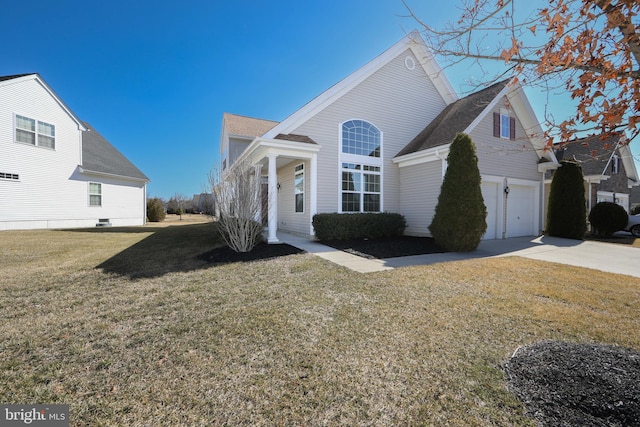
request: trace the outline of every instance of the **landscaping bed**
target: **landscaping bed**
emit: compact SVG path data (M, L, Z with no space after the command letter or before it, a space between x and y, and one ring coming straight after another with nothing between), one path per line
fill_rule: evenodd
M545 426L640 426L640 353L620 347L592 344L547 341L518 349L504 366L510 390L526 405L528 412Z

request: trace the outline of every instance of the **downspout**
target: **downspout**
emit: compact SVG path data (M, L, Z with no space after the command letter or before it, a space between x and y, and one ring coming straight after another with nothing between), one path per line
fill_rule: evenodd
M435 155L437 159L441 160L442 170L441 174L442 178L442 182L443 180L448 166L446 158L441 155L440 154L440 150L438 149L436 149Z
M541 172L541 192L540 201L541 199L540 208L541 208L539 225L539 232L543 232L546 231L546 199L545 194L546 196L545 183L545 172ZM540 233L543 234L545 233Z

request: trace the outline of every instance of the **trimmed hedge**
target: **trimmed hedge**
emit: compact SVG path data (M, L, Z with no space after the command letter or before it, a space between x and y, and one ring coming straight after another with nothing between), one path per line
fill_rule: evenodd
M546 235L551 236L573 239L583 240L587 229L587 216L583 175L582 167L576 161L562 161L560 168L555 171L551 184L548 202L546 229Z
M347 214L331 213L315 214L312 222L314 227L316 236L318 240L342 240L366 238L377 238L397 236L403 235L406 225L406 221L403 215L395 213L351 213Z
M595 234L601 237L607 237L612 235L612 234L625 228L628 222L628 217L627 213L623 207L613 202L600 202L595 205L589 214L589 220L593 229Z

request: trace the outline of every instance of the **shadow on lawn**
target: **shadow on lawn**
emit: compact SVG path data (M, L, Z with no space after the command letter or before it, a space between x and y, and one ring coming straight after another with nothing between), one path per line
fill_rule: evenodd
M154 233L98 265L96 269L102 269L106 273L112 273L133 278L146 278L159 277L172 272L185 272L208 268L213 264L221 264L235 262L243 262L302 252L287 245L271 245L261 244L248 254L238 254L225 246L214 222L201 224L161 227L122 227L90 229L81 231L95 233Z

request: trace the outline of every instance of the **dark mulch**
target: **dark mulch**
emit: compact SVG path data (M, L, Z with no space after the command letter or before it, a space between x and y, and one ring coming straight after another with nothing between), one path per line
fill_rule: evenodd
M504 366L510 390L524 403L528 411L532 415L544 426L640 426L640 353L625 348L603 345L546 341L518 349L511 359Z
M230 247L226 246L219 247L198 256L198 258L207 262L214 264L220 264L238 262L244 262L270 259L290 255L299 254L304 252L303 250L287 244L269 244L262 242L257 245L252 251L244 253L240 253L233 251Z
M401 236L396 237L373 239L333 240L323 241L321 243L346 252L370 259L379 259L426 254L441 253L447 252L436 244L433 238L425 237L419 237Z

